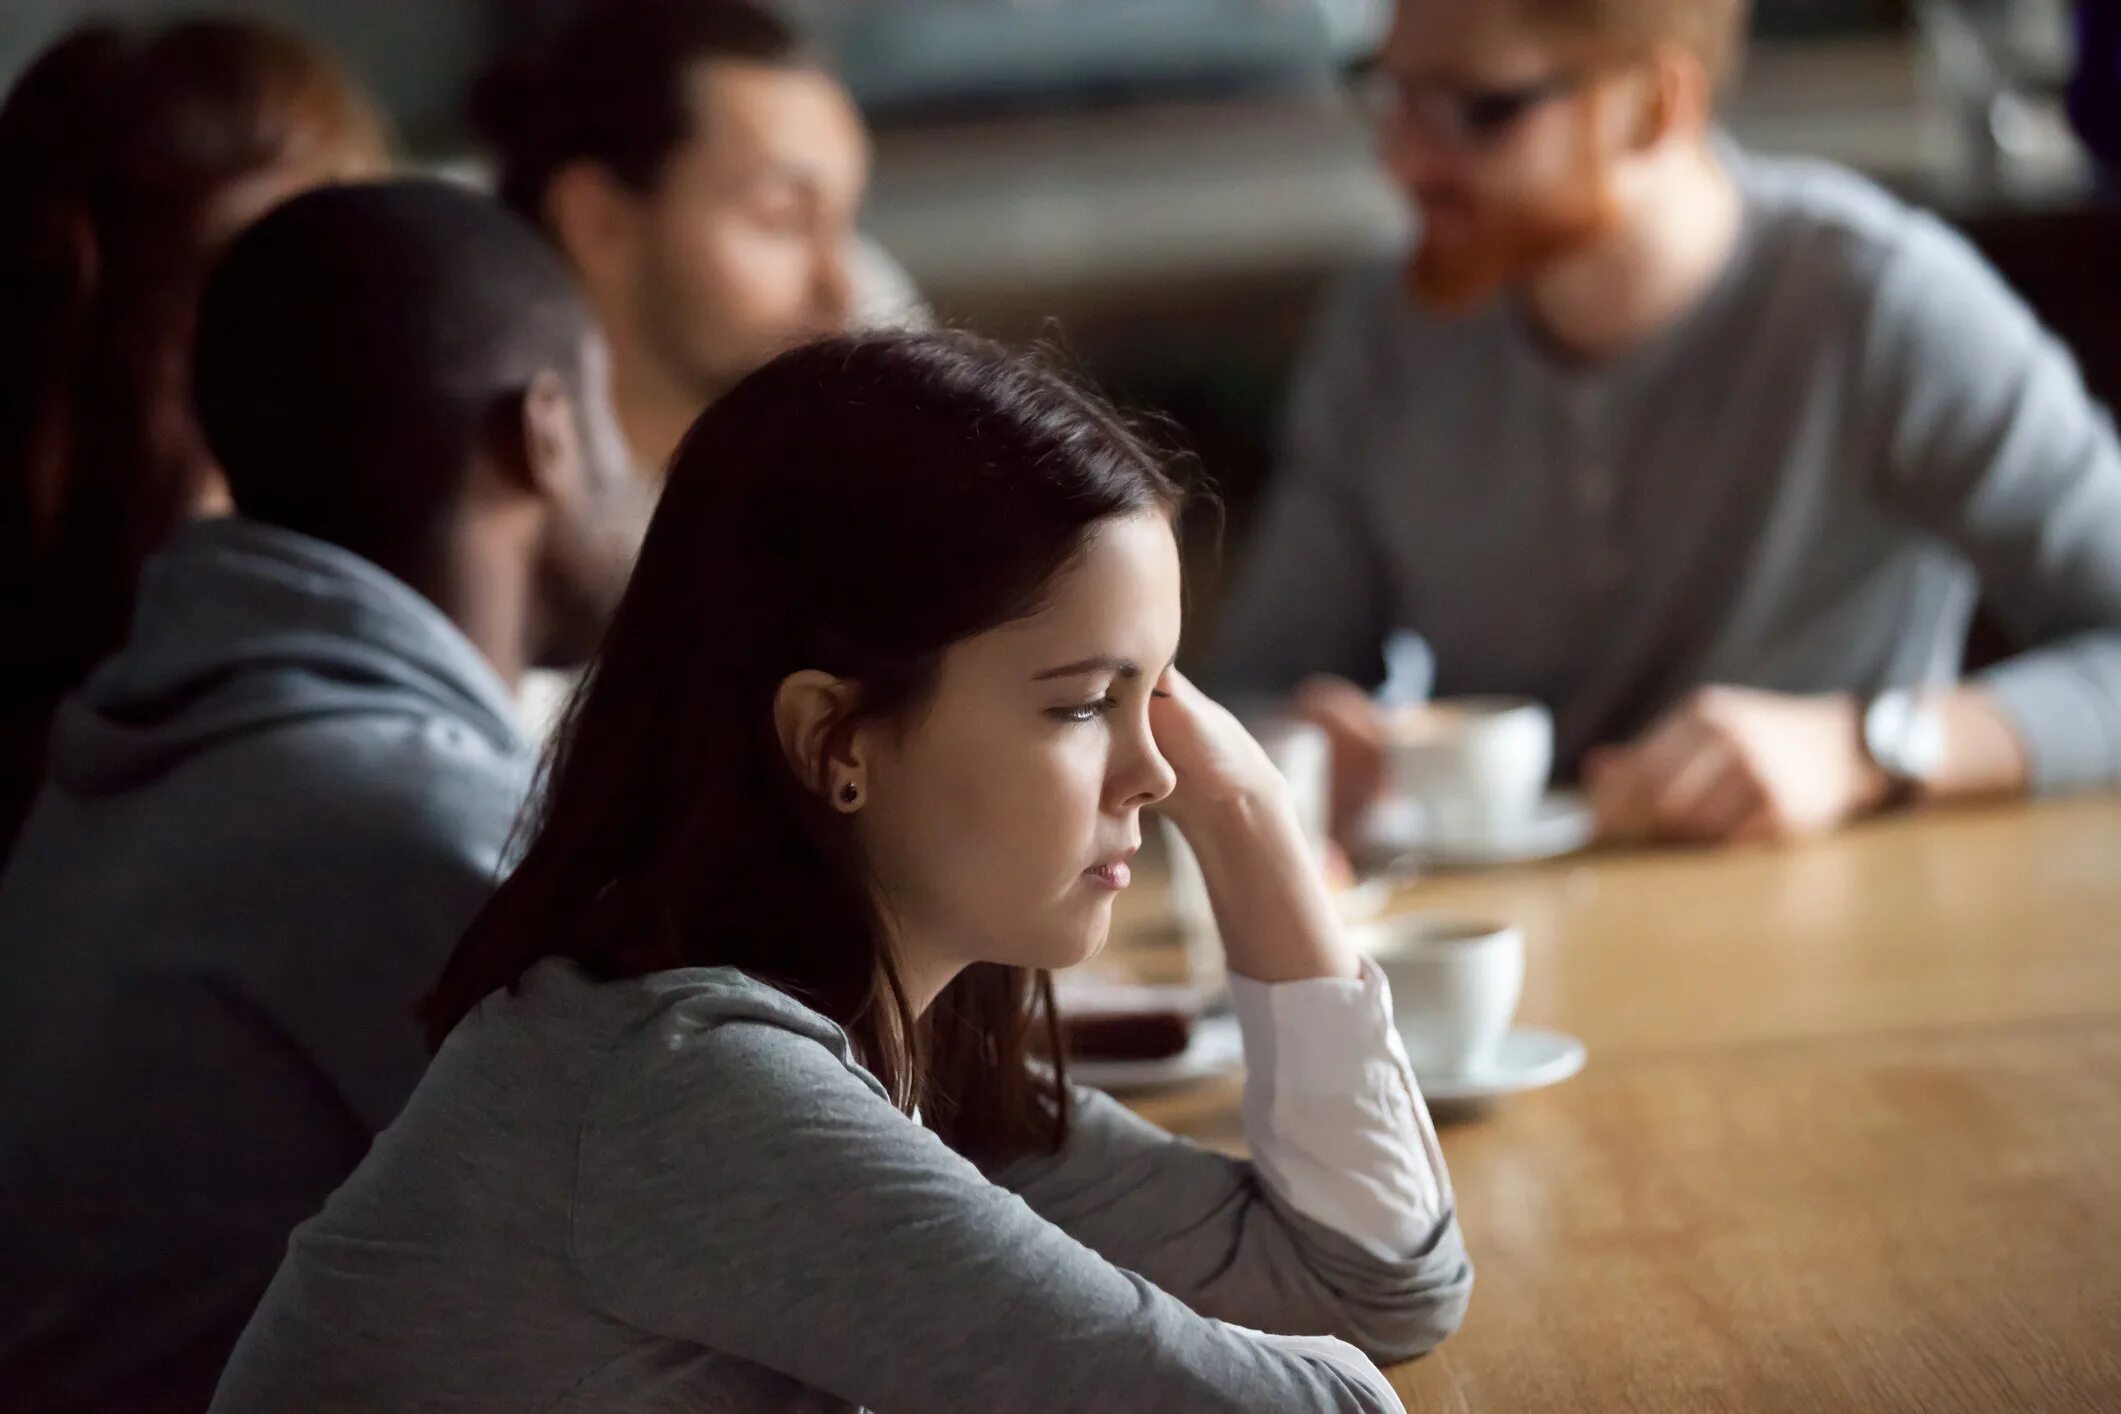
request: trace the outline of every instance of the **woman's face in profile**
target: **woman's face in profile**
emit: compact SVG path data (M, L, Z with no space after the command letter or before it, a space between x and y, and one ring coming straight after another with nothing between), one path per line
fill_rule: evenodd
M933 697L915 720L867 727L868 799L855 818L862 846L893 908L907 961L921 971L984 961L1056 969L1082 962L1101 946L1141 834L1140 810L1168 795L1174 779L1149 730L1150 698L1177 651L1181 621L1181 568L1170 523L1160 512L1107 521L1051 586L1039 613L955 645L945 655Z

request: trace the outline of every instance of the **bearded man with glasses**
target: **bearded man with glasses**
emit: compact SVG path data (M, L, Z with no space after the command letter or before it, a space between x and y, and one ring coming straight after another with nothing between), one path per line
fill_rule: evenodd
M1813 834L1881 809L1959 797L2068 790L2121 783L2121 447L2067 354L1957 233L1854 174L1820 163L1744 152L1716 127L1717 104L1741 57L1742 0L1401 0L1389 38L1362 88L1385 168L1418 211L1419 237L1407 258L1356 273L1329 302L1298 373L1286 465L1228 609L1210 678L1225 699L1274 695L1334 738L1337 828L1349 835L1382 786L1386 718L1373 699L1388 639L1410 631L1428 641L1439 695L1516 695L1551 706L1561 771L1585 783L1607 832L1707 842ZM1978 597L2022 653L1975 677L1962 673L1966 632Z

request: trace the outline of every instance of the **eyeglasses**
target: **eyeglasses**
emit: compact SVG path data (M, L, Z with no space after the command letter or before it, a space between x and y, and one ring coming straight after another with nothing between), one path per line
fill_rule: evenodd
M1475 148L1497 139L1535 110L1581 88L1588 77L1581 72L1562 72L1518 86L1489 88L1456 85L1444 81L1411 78L1374 67L1357 76L1354 93L1359 106L1376 127L1412 126L1441 143L1460 148Z

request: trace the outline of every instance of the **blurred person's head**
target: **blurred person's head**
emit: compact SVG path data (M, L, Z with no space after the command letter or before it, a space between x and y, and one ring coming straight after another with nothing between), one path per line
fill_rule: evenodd
M386 139L378 113L329 58L288 33L248 20L189 20L151 31L92 24L69 33L33 61L0 105L0 266L8 287L0 308L0 644L6 679L0 732L0 851L38 777L51 705L124 637L144 559L184 520L225 504L224 488L200 437L190 404L188 359L198 287L209 259L237 229L288 195L319 183L375 173L386 163Z
M794 343L844 329L852 306L848 260L869 166L868 139L850 98L788 21L753 0L607 0L590 6L538 49L507 59L482 78L473 97L474 119L497 156L502 200L546 229L573 264L613 344L621 412L640 458L658 472L694 416L739 379Z
M186 362L197 289L207 262L233 232L277 201L310 185L379 172L387 157L377 112L327 57L283 31L247 21L196 20L141 34L101 24L77 29L42 54L17 81L0 110L0 256L14 291L0 311L0 487L9 567L27 572L48 651L91 660L114 646L125 626L139 563L173 527L221 494L190 413Z
M527 666L579 663L591 652L621 589L646 521L649 492L632 472L610 402L607 353L566 269L533 230L489 200L437 182L404 181L325 188L288 201L236 238L214 272L201 303L195 359L199 421L242 515L338 545L386 569L434 600L508 678Z
M1421 236L1410 273L1415 294L1442 312L1471 309L1549 266L1596 246L1645 208L1644 195L1673 171L1698 170L1707 148L1718 93L1739 62L1746 0L1401 0L1373 79L1382 154L1388 172L1420 210Z
M684 966L734 966L784 989L847 1028L865 1065L961 1151L999 1153L1049 1146L1066 1117L1024 1062L1037 999L1052 1022L1045 970L1080 963L1104 942L1114 895L1093 873L1139 843L1139 809L1168 793L1173 777L1151 738L1148 700L1177 647L1181 605L1173 481L1113 412L1054 374L967 336L880 334L815 343L782 356L738 385L703 416L679 450L635 575L561 738L539 829L521 865L464 940L426 1009L435 1043L475 1005L546 957L566 958L606 981Z

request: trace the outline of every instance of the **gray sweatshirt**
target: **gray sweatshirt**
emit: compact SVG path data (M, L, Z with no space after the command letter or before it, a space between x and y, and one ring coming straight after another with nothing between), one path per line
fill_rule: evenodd
M1074 1135L1062 1152L983 1173L893 1107L831 1021L731 969L688 969L602 985L551 959L458 1026L400 1119L320 1216L303 1226L220 1384L215 1410L658 1410L1099 1411L1378 1411L1400 1407L1380 1375L1341 1341L1262 1336L1337 1335L1379 1360L1412 1358L1456 1327L1472 1282L1454 1217L1446 1213L1416 1250L1388 1259L1293 1211L1249 1166L1172 1138L1095 1092L1077 1090Z
M236 519L189 526L147 570L130 641L60 710L47 782L0 887L0 1410L201 1408L298 1221L315 1212L409 1095L427 1060L409 1005L432 981L489 888L531 770L505 688L471 644L427 600L376 567L332 545Z
M1404 294L1397 267L1361 271L1330 302L1297 379L1286 464L1220 631L1209 682L1223 696L1278 692L1316 671L1377 683L1385 639L1407 629L1429 640L1440 694L1528 694L1554 707L1564 767L1593 745L1631 738L1693 687L1718 682L1790 693L1857 692L1956 679L1977 593L2026 652L1983 677L2026 743L2038 789L2121 784L2121 447L2068 356L1960 236L1854 175L1820 164L1757 159L1728 151L1746 203L1740 246L1716 285L1673 327L1622 356L1588 367L1560 361L1508 301L1458 321L1427 317Z

